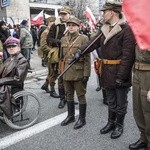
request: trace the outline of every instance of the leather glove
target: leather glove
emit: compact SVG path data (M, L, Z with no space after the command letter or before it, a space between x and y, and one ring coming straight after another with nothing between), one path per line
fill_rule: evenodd
M79 49L73 56L73 57L69 64L70 64L74 61L78 61L80 59L81 55L81 51Z
M125 82L124 80L120 79L116 79L116 87L119 88L123 87Z
M82 79L82 83L85 84L88 82L89 78L90 77L84 76Z

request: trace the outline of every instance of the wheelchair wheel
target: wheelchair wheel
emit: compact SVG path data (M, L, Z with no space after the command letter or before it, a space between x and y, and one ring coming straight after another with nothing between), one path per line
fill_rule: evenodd
M9 120L4 114L4 119L7 125L14 129L23 129L28 127L34 124L37 120L39 116L40 112L40 104L38 99L36 95L30 92L25 91L22 91L18 92L13 95L17 103L17 109L13 116Z

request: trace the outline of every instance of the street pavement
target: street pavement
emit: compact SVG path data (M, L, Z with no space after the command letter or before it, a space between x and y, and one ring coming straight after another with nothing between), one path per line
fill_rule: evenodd
M97 88L95 72L92 64L92 69L91 76L88 83L86 98L87 96L87 113L86 118L87 124L82 128L78 130L73 130L74 123L69 124L69 125L64 127L60 126L60 122L66 117L67 113L67 106L63 109L58 109L59 99L53 98L47 93L41 89L42 84L43 84L47 74L47 68L41 67L41 59L37 56L37 51L33 51L31 59L31 65L34 69L33 73L28 73L27 81L26 79L25 84L25 90L29 91L35 94L39 99L41 106L41 112L39 118L35 125L30 128L23 130L18 131L12 129L5 124L1 123L0 133L0 149L2 149L1 143L5 146L4 150L128 150L128 145L131 143L136 141L139 137L139 133L133 117L132 106L132 88L128 95L128 112L125 119L124 132L122 136L118 139L111 140L110 133L103 135L100 134L100 129L106 125L107 119L107 113L108 109L107 106L102 103L102 95L101 91L96 92L96 86ZM76 112L76 121L78 117L78 105L75 106ZM58 87L56 83L56 90L58 93ZM75 95L75 101L77 101L77 97ZM9 143L15 143L10 145Z

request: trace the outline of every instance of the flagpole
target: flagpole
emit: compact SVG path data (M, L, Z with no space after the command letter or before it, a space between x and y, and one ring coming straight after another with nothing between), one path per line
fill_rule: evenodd
M46 25L46 21L45 14L45 10L43 10L43 21L44 25Z

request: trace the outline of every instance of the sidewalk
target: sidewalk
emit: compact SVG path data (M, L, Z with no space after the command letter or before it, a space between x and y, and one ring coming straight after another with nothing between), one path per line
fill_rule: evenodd
M32 68L33 68L35 69L31 72L33 73L28 73L27 75L27 79L28 79L32 78L36 76L45 74L46 75L48 71L47 67L42 67L41 63L41 59L38 55L37 50L31 52L34 54L31 54L31 58L30 63Z

